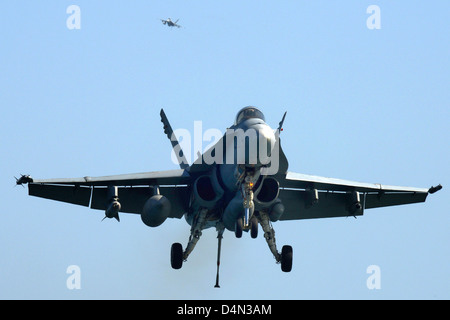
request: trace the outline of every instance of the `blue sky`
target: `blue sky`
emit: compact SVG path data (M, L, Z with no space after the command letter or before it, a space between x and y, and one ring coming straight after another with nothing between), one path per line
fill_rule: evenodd
M371 299L450 299L449 158L450 80L449 1L368 1L138 1L51 1L3 1L0 12L0 37L1 159L2 218L0 224L0 298L35 299ZM179 271L171 270L169 259L170 245L174 242L188 243L189 227L184 220L169 220L156 230L145 227L138 216L122 214L120 224L113 220L101 222L103 212L27 196L27 190L14 186L14 175L29 174L36 178L78 177L177 169L170 159L170 144L162 130L158 112L163 106L173 127L193 130L194 121L203 120L203 129L214 128L224 130L232 124L236 112L245 105L258 105L271 126L276 127L284 111L288 111L281 143L288 158L290 171L366 182L425 187L442 183L445 188L423 204L368 210L363 217L275 223L278 246L289 244L294 247L294 264L292 273L282 273L269 251L263 237L235 239L233 233L225 232L222 249L221 290L214 289L216 256L216 231L207 229L188 262ZM81 271L81 290L70 290L66 288L67 266L78 265ZM74 3L81 8L81 30L68 30L66 9ZM368 290L366 269L372 264L381 267L381 290ZM375 4L381 9L381 30L368 30L366 8ZM181 29L168 29L158 19L180 19Z

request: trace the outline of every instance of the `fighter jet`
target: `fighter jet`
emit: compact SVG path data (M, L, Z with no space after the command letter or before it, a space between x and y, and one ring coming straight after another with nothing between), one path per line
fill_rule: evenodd
M174 22L170 19L172 18L168 18L167 20L161 19L161 20L163 24L168 26L169 27L174 27L181 28L181 26L176 23L180 20L179 19Z
M15 180L17 184L28 184L29 195L88 207L105 211L105 218L114 218L119 221L119 213L139 214L144 224L152 228L160 226L168 218L185 219L191 227L186 247L179 243L172 244L170 255L171 266L175 269L180 269L194 249L204 229L215 228L218 234L217 274L215 287L219 287L219 272L221 243L225 230L232 232L240 239L246 231L255 239L260 225L264 233L264 238L276 261L284 272L291 272L293 261L293 248L287 244L278 251L273 224L278 221L288 221L337 217L362 216L367 209L424 202L429 194L437 192L442 186L427 188L401 187L370 183L364 183L297 173L288 171L288 161L282 148L280 139L286 112L275 130L268 125L262 112L257 107L249 106L239 111L233 124L219 140L189 165L165 113L161 108L160 115L165 133L170 140L180 168L175 170L96 177L86 177L67 179L34 179L28 175Z

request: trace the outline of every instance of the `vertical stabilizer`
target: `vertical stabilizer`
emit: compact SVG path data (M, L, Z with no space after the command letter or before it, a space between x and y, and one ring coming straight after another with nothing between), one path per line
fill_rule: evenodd
M162 108L160 113L161 119L162 124L163 122L164 128L164 132L167 136L171 142L173 148L178 161L179 165L181 169L186 169L190 166L189 165L180 146L177 138L173 132L172 128L165 114L163 109Z

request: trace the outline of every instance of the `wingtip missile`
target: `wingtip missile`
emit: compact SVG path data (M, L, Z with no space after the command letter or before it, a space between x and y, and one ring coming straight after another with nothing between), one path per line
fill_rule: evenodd
M23 186L25 184L32 183L33 181L32 177L29 175L24 175L22 173L20 178L14 177L16 180L16 185L20 185Z
M430 187L430 189L428 191L429 194L433 194L442 189L442 185L440 183L438 186L434 186Z

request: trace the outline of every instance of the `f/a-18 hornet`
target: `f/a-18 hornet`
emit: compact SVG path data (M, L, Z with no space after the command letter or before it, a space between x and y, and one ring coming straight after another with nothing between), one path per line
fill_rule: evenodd
M441 185L429 188L398 187L378 184L356 182L289 172L288 162L280 144L280 136L286 112L275 131L268 125L262 112L254 107L246 107L238 112L235 122L213 146L198 157L194 164L189 164L163 110L160 114L164 129L171 142L180 167L176 170L97 177L87 177L68 179L34 179L27 174L16 180L17 185L28 184L29 195L85 206L104 211L105 217L119 219L119 212L139 214L144 224L150 227L158 227L168 218L184 218L191 227L189 240L185 248L179 243L174 243L171 248L170 260L173 269L180 269L198 242L204 229L215 227L218 233L218 246L216 287L219 287L219 269L222 236L225 230L234 231L236 238L241 238L244 231L249 232L252 238L257 238L259 224L263 229L265 239L277 263L281 264L281 271L291 272L293 257L292 247L287 245L278 250L272 223L280 221L336 217L361 216L366 209L423 202L428 195L442 189Z
M167 20L161 19L161 20L163 24L168 26L169 27L174 27L181 28L181 26L176 23L180 20L179 19L174 22L170 19L172 18L168 18Z

